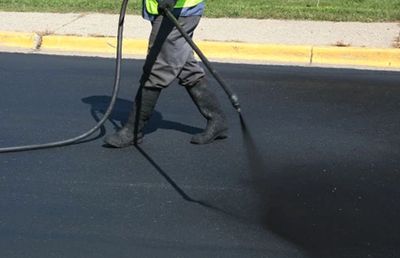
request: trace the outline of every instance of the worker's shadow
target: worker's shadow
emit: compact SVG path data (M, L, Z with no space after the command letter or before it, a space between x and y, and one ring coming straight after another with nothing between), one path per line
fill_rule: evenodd
M177 192L185 201L197 204L220 213L239 219L236 215L226 210L220 208L206 201L200 200L193 198L188 194L169 176L167 172L163 170L151 156L147 153L140 146L136 146L136 148L153 166L157 171ZM179 131L190 134L195 134L203 131L199 128L186 125L176 122L163 120L162 116L159 112L155 111L144 133L150 133L155 131L160 128ZM122 99L117 99L115 106L109 120L114 126L116 130L126 123L129 112L134 104L130 101ZM111 97L107 96L92 96L81 99L83 102L91 106L91 113L93 117L97 122L102 118L99 117L105 114L110 103ZM104 126L102 126L101 133L104 137L105 131ZM102 137L100 136L96 137L97 138Z
M199 128L172 121L164 120L161 113L155 110L149 122L145 128L143 133L148 134L160 129L174 130L189 134L196 134L201 132L202 130ZM127 121L129 113L133 106L133 102L128 100L118 98L116 102L112 113L108 120L113 124L115 130L120 129ZM101 118L106 112L111 100L111 96L91 96L82 99L82 103L83 102L91 106L91 114L96 121L100 121ZM104 136L105 132L104 126L102 129L102 136Z

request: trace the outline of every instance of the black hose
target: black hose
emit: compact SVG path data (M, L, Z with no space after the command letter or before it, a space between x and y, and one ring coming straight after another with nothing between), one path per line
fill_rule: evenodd
M42 144L0 148L0 153L16 152L23 151L43 149L57 147L65 146L74 144L88 137L97 131L107 120L111 114L115 104L117 97L119 89L121 68L122 54L123 32L124 27L124 23L128 2L130 0L123 0L120 13L118 26L117 47L116 58L115 75L114 84L112 92L112 96L111 101L103 117L93 128L79 136L70 139Z
M233 91L224 81L213 67L207 58L202 52L192 39L186 32L179 23L178 21L168 8L167 10L167 8L163 10L164 13L175 26L185 39L192 48L197 54L204 64L209 71L217 81L223 89L228 96L234 108L240 113L241 109L237 95L233 92Z

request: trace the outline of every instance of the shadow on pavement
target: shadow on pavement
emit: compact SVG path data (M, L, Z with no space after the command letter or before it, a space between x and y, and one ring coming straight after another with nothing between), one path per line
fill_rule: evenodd
M161 166L159 166L155 160L139 146L135 146L136 148L157 171L176 191L184 200L198 204L202 206L235 218L240 220L243 219L230 212L220 208L205 201L194 199L189 195L169 176L167 172L163 170ZM145 133L148 134L155 131L159 128L163 129L174 130L190 134L195 134L200 133L202 129L186 125L181 123L163 120L163 118L160 112L155 111L145 129ZM126 123L129 112L132 108L133 102L122 99L117 99L115 106L109 120L117 130ZM109 96L91 96L82 99L82 102L91 105L91 114L97 123L100 120L98 114L105 114L111 99ZM105 129L102 125L100 135L95 138L95 140L105 135Z
M136 148L141 154L157 171L171 186L184 200L190 202L194 203L223 214L227 216L231 217L237 220L244 220L244 218L237 215L233 213L221 208L214 205L209 202L202 200L195 199L193 198L188 194L170 177L166 171L161 168L149 154L144 151L141 147L137 146L135 146Z
M193 134L200 133L202 129L183 124L182 123L165 120L163 120L162 114L155 110L152 116L144 131L147 134L154 132L158 129L174 130L189 134ZM133 102L123 99L117 98L115 106L109 120L113 125L116 130L122 127L127 121L129 113L133 106ZM95 120L98 121L98 116L95 114L105 114L106 111L111 100L111 97L107 96L91 96L82 99L82 103L83 102L91 106L91 113Z

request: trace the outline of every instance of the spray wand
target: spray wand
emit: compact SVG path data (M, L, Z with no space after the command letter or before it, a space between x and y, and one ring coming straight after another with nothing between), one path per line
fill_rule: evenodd
M192 39L186 32L179 23L175 16L173 15L169 9L166 8L162 10L166 17L172 22L188 43L196 53L210 72L220 85L228 96L233 106L237 111L239 114L241 111L241 106L240 108L239 100L237 96L232 90L224 81L213 67L207 58L202 52Z

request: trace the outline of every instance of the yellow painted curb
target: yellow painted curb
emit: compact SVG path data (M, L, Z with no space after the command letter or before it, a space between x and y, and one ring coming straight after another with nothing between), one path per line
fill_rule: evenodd
M210 58L231 59L242 60L273 61L306 63L310 63L311 46L296 46L274 45L255 44L228 42L209 42L203 41L198 43L204 54ZM41 48L43 50L53 50L86 52L109 53L115 53L116 49L116 39L109 37L90 37L68 36L61 36L51 35L43 37ZM133 39L124 39L123 46L123 50L124 54L142 55L146 55L148 43L147 40Z
M392 49L341 47L324 47L260 44L233 42L221 42L201 41L197 43L207 57L214 59L241 60L268 62L275 62L336 65L357 66L365 66L385 68L400 68L400 49ZM116 49L116 39L113 37L91 37L51 35L45 36L40 36L33 33L0 32L0 46L27 48L31 49L36 48L43 50L50 50L76 52L108 53L109 54L115 53ZM148 41L143 39L124 39L123 48L123 54L144 56L147 52Z
M34 33L25 33L5 32L0 32L0 46L8 47L29 48L29 49L36 48L36 44L35 35Z
M368 66L377 67L396 68L400 68L400 49L382 49L362 48L344 47L346 48L338 47L313 47L313 57L312 64L332 64L345 65Z
M117 42L115 38L107 37L90 37L68 36L55 36L51 35L43 37L42 42L41 49L46 50L53 50L85 52L110 53L115 53L116 51ZM123 52L126 54L140 55L144 55L147 51L147 46L148 44L146 40L124 39L123 46Z
M211 58L231 59L240 60L268 61L289 62L304 63L308 64L310 62L311 50L312 46L298 46L276 45L242 43L228 42L203 42L198 43L199 48L203 51L205 55Z

